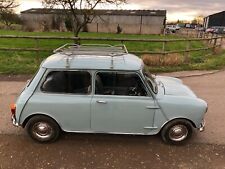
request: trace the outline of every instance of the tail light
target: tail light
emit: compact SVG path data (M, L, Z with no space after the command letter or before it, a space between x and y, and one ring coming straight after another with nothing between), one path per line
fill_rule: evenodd
M11 104L10 107L12 115L15 115L16 113L16 104Z

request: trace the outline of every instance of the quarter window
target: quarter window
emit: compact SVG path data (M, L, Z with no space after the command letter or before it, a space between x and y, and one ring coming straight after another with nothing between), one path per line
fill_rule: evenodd
M95 80L95 93L98 95L115 95L134 96L147 96L147 92L146 91L143 83L138 75L134 73L127 73L127 74L111 72L104 72L100 73L97 73Z
M87 94L91 93L91 77L90 73L83 71L53 71L48 74L44 82L41 87L41 90L45 92L56 93L62 93L81 94Z

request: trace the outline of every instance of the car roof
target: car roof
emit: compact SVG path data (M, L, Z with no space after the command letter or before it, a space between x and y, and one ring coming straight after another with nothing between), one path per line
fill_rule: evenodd
M135 71L140 70L143 66L144 65L142 60L136 56L135 55L126 53L127 54L122 54L114 56L100 54L96 55L82 54L68 54L70 55L63 53L56 53L47 58L42 64L41 66L48 69L77 69L98 70L122 70Z
M129 54L125 45L116 45L114 46L106 44L66 44L54 50L53 55L47 58L41 66L50 69L77 69L112 70L134 70L136 71L141 69L143 65L143 61L135 55Z

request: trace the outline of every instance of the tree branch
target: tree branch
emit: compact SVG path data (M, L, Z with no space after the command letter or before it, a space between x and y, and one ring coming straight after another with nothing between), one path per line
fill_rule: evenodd
M73 17L73 24L74 34L77 35L80 31L83 28L89 23L93 22L94 18L96 17L95 10L94 10L97 6L98 4L102 4L106 3L111 4L115 4L117 5L121 3L125 3L127 1L125 0L42 0L43 4L47 5L48 6L56 6L61 5L67 14L67 10L69 10L71 13ZM78 15L81 15L82 19L79 18Z

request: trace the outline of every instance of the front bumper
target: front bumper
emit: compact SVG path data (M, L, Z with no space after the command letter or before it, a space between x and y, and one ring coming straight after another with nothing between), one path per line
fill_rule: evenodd
M16 118L15 115L12 115L11 118L12 122L15 127L19 127L19 125L17 121L16 122Z
M205 130L205 126L206 122L204 119L200 125L199 131L202 132Z

